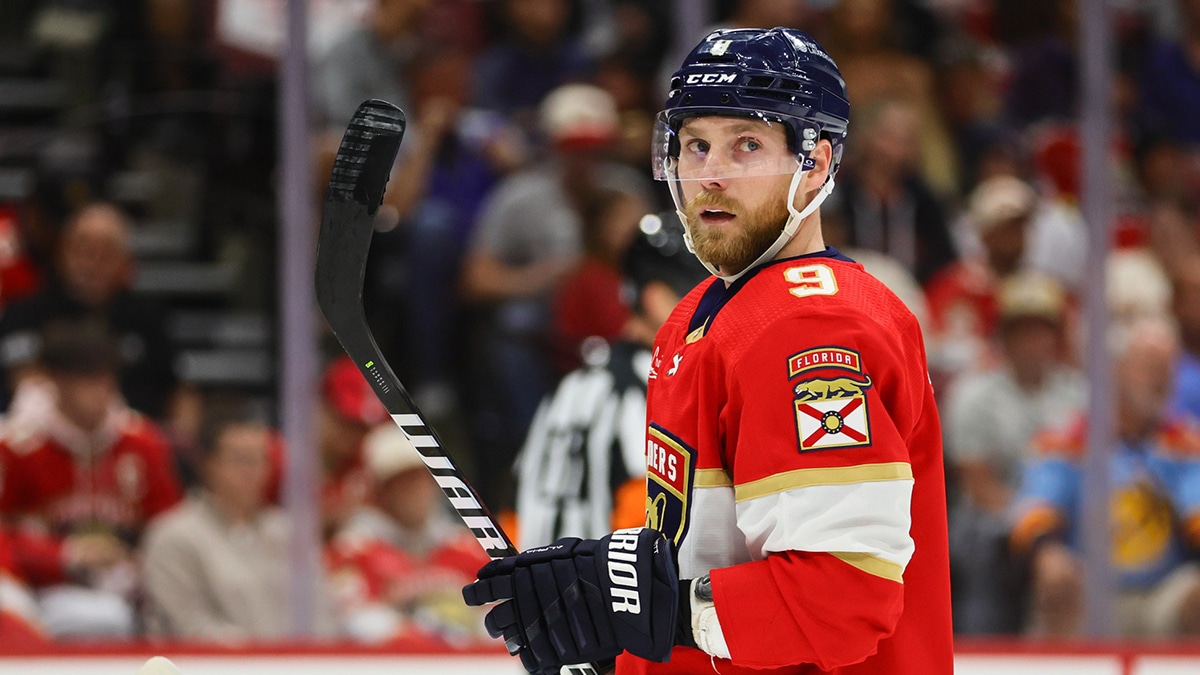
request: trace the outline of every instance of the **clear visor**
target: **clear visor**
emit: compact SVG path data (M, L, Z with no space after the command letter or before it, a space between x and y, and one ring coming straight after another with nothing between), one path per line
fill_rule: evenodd
M670 181L712 180L771 175L791 175L799 169L810 170L814 162L806 155L815 147L820 129L805 120L774 114L751 112L745 116L699 115L685 118L672 124L668 122L669 112L665 111L657 115L653 137L652 158L654 179ZM800 134L794 145L789 145L793 133ZM804 154L796 154L791 147L800 147Z

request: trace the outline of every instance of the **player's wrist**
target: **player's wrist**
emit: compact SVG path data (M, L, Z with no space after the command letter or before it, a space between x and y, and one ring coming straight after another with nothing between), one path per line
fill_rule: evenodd
M678 605L675 645L698 649L692 626L692 587L696 579L687 578L679 580Z
M675 645L694 648L714 656L729 658L729 651L716 612L710 577L706 574L698 578L690 579L681 579L679 583L679 605Z

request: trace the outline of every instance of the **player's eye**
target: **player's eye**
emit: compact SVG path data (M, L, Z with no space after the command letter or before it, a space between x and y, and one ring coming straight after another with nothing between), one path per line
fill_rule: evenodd
M760 149L762 146L758 141L752 138L740 138L737 145L738 150L746 152L753 152Z
M685 147L687 148L689 152L695 155L703 156L708 152L710 145L708 142L700 139L694 139L687 142Z

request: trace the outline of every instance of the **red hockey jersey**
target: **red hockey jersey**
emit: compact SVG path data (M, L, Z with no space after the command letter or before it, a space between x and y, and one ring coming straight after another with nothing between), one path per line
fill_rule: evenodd
M0 515L19 524L12 543L17 562L33 583L52 583L62 580L60 536L82 531L105 530L133 543L148 520L180 501L180 489L172 464L169 445L154 423L134 411L116 412L107 428L103 447L91 451L69 450L67 442L50 433L6 430L0 442Z
M771 262L727 289L718 279L701 285L684 299L657 335L648 398L648 522L677 543L681 579L711 573L713 601L730 659L714 658L697 649L676 647L668 664L654 664L624 655L618 661L618 675L719 672L723 675L832 672L939 675L953 670L946 512L941 436L920 328L899 299L854 262L830 249L822 253Z

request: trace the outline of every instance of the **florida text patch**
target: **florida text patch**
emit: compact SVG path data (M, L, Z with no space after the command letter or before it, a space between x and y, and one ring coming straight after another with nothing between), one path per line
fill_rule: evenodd
M788 360L789 380L796 380L793 389L799 451L806 451L866 445L870 444L870 432L867 391L873 385L870 376L864 373L860 354L854 350L838 347L819 347L792 355Z

